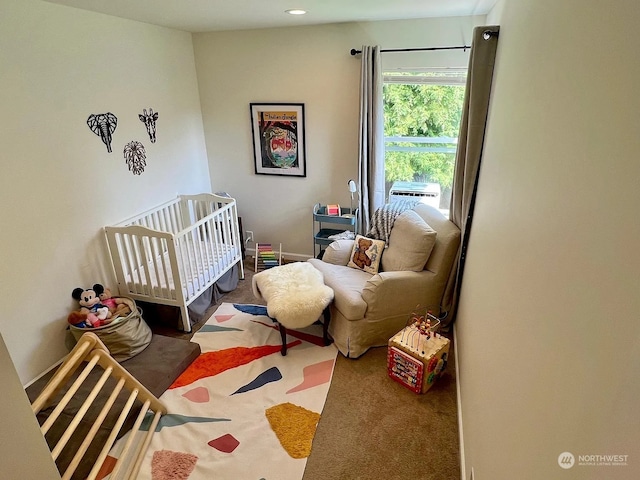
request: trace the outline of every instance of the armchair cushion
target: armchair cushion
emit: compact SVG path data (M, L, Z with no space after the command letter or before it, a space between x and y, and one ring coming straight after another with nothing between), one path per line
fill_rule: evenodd
M389 240L389 244L382 257L382 267L384 271L411 271L418 272L423 270L436 243L436 233L414 210L407 210L398 216L393 225Z
M371 274L375 274L378 273L381 259L385 246L385 241L365 237L360 235L357 235L353 246L349 261L347 264L348 267L359 269Z

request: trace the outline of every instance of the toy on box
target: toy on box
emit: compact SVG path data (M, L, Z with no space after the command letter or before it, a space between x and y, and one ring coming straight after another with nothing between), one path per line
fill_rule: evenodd
M98 327L110 323L110 319L112 315L108 307L102 304L96 292L92 289L85 289L81 287L77 287L72 292L72 298L78 301L81 307L79 311L80 315L86 315L86 318L78 323L72 323L81 317L75 316L68 318L69 322L76 326L83 327Z
M391 378L416 393L426 393L443 373L448 362L450 340L435 332L441 321L428 310L424 316L412 312L406 327L395 335L389 341L388 354L387 358L388 374Z
M93 288L87 289L79 287L75 288L72 292L72 297L79 302L80 309L76 311L72 311L67 318L69 324L79 328L96 328L109 324L117 318L123 317L131 313L134 307L133 303L128 299L124 298L112 297L111 292L100 284L95 284Z
M341 208L339 204L328 204L326 207L326 214L330 216L340 216L341 214Z
M119 317L128 315L134 308L134 307L130 299L118 297L113 297L109 288L106 288L100 284L94 284L93 289L97 294L102 304L108 307L112 317Z
M390 377L411 390L415 393L421 393L423 382L424 368L424 364L420 361L407 354L395 347L391 346L388 349L387 361L388 363L388 373Z
M282 244L279 245L279 252L275 251L270 243L256 243L255 250L255 258L254 271L257 272L261 270L265 270L282 264Z

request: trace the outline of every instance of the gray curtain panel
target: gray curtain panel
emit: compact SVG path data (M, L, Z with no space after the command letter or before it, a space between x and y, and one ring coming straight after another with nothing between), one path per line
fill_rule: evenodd
M382 88L383 86L379 46L363 46L361 57L360 112L359 151L359 182L360 186L359 209L357 232L363 234L369 230L369 225L372 212L385 203L384 142L383 97Z
M488 111L499 30L499 26L481 26L474 28L472 45L470 54L465 96L457 149L450 210L450 220L461 229L462 241L443 299L443 305L449 313L444 324L446 328L455 318L459 290L461 284L467 245L470 231L474 202L483 150L486 123Z

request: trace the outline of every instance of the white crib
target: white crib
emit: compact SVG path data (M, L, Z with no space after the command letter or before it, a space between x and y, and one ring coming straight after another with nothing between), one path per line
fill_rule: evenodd
M191 328L187 306L235 265L239 264L240 278L244 278L241 243L235 199L205 193L196 195L184 195L116 225L105 227L106 237L118 284L119 294L137 300L180 307L183 331L190 332Z

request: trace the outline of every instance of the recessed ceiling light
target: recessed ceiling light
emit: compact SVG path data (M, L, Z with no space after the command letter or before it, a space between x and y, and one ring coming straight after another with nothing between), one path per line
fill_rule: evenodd
M287 13L291 15L303 15L307 13L305 10L299 9L289 9L291 10L286 10L285 13Z

